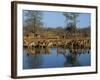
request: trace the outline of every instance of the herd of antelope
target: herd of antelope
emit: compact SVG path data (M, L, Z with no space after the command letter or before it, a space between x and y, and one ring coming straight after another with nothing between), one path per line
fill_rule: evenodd
M69 48L74 49L90 49L91 45L91 42L89 38L82 38L80 39L33 39L28 41L27 39L24 39L24 47L35 47L40 48L38 47L44 48L49 47L47 48L58 47L68 48L71 49Z

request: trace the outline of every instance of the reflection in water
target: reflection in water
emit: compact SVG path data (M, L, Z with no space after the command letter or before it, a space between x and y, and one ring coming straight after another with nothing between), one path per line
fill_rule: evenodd
M89 63L91 63L90 54L90 50L78 49L65 49L60 47L58 48L33 48L35 47L32 48L24 49L23 64L23 69L27 69L42 68L48 68L63 67L67 67L82 66L88 66L92 65Z
M39 66L40 64L41 66L42 60L42 55L32 55L26 54L27 52L28 51L24 50L24 55L23 59L24 67L25 69L29 68L27 69L38 68Z

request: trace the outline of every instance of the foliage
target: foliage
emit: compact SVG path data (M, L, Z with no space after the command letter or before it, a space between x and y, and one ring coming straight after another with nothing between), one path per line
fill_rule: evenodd
M75 27L76 27L77 21L77 19L79 15L79 13L66 12L63 13L63 14L66 18L66 22L68 19L68 23L72 23L74 26Z

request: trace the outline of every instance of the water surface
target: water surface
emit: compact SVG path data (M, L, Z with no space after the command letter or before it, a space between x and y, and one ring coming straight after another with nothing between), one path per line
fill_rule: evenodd
M23 69L32 69L36 68L34 69L39 68L49 68L64 67L68 67L83 66L90 66L91 64L91 57L90 50L78 50L75 52L72 51L72 50L60 48L50 48L48 49L35 49L34 53L29 52L27 49L24 49L23 58Z

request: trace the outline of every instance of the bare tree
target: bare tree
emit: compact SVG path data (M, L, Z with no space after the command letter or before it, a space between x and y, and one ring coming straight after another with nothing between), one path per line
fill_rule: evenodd
M35 34L36 33L36 29L43 25L42 20L42 12L38 11L28 10L24 10L23 14L24 12L24 19L23 17L24 25L25 26L26 26L30 27L31 31Z

